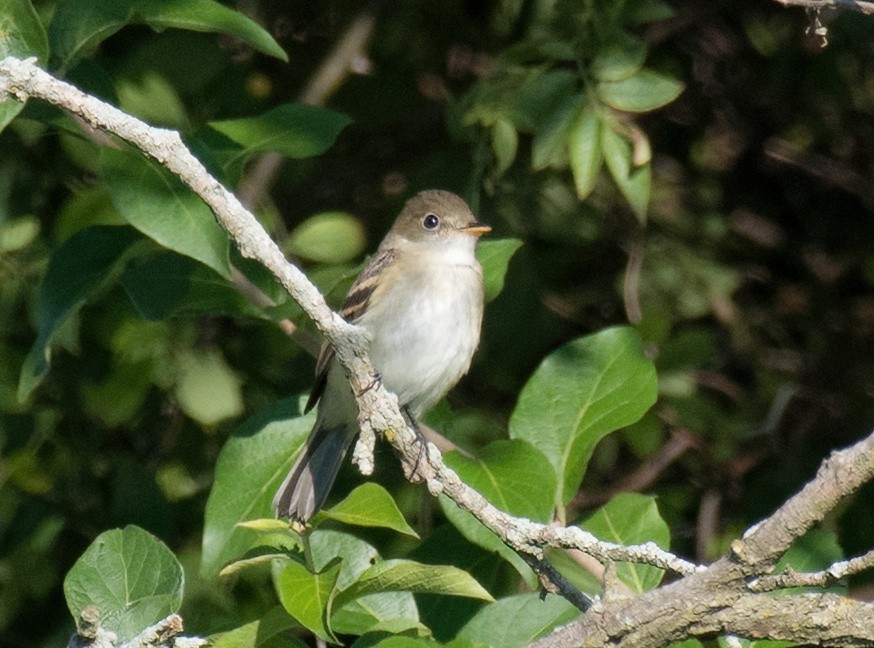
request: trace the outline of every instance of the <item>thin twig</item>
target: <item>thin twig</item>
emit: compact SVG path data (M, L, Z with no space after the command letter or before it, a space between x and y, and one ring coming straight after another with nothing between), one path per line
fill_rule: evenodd
M790 570L780 574L766 575L751 582L750 589L757 592L766 592L778 589L797 587L824 587L836 585L843 579L866 570L874 568L874 549L862 555L846 561L837 562L825 570L817 572L797 572Z

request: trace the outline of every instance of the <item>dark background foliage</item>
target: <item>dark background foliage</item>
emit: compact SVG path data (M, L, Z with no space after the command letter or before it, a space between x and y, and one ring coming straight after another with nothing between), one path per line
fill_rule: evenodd
M647 65L684 80L685 90L673 103L636 119L651 141L653 185L648 220L643 228L605 171L588 200L577 200L569 170L531 168L532 137L522 130L514 163L498 172L486 128L463 119L509 48L530 39L545 2L410 2L379 7L367 74L349 76L328 105L353 119L327 154L285 163L261 217L275 238L293 252L296 229L316 212L345 211L352 215L350 252L336 264L297 258L336 304L361 260L378 242L405 198L419 188L444 187L464 194L500 237L517 237L525 243L510 264L504 292L487 307L482 343L473 368L449 399L455 415L443 431L461 446L474 449L503 436L520 388L547 353L568 340L630 319L641 333L659 369L660 401L643 420L599 444L572 512L581 513L603 502L666 444L681 438L686 450L639 487L657 497L677 552L702 561L716 557L741 530L770 512L810 477L825 454L871 431L874 387L874 20L851 12L827 17L829 45L806 33L806 13L769 2L672 2L674 17L632 29L648 44ZM63 576L99 532L135 523L166 541L189 569L186 620L192 633L226 629L249 619L272 594L259 578L241 579L227 591L197 583L194 573L215 460L226 438L245 417L282 398L308 390L314 361L268 320L215 314L153 322L142 320L117 283L109 282L61 332L48 378L26 403L15 396L22 364L36 334L33 322L37 290L52 252L85 224L119 222L98 180L95 144L40 123L35 109L0 134L0 642L6 645L56 645L72 631L61 589ZM70 80L155 124L182 129L191 139L205 121L248 116L295 99L360 7L360 3L240 0L235 7L266 27L288 53L290 63L273 60L226 36L132 26L119 31L67 74ZM379 449L377 478L398 493L399 506L421 530L436 526L456 543L422 489L404 485L390 450ZM827 524L849 556L871 547L874 530L870 487ZM392 538L372 531L368 539L391 554ZM346 468L337 490L346 491L361 478ZM213 397L230 405L214 417L209 410ZM198 378L178 358L197 358ZM38 12L48 16L54 3L37 1ZM862 578L850 591L870 596Z

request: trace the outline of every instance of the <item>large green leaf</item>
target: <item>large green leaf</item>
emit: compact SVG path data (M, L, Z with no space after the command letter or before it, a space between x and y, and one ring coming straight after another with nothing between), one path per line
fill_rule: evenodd
M477 246L476 255L483 269L484 298L487 303L499 295L504 286L504 280L510 260L523 243L519 239L511 238L507 239L488 240L480 242Z
M62 71L68 69L107 38L128 24L145 24L156 30L176 28L202 32L225 33L236 37L262 52L286 61L287 55L267 31L244 15L229 8L214 0L87 0L62 0L57 7L49 28L49 38L53 55L59 58Z
M46 32L38 16L29 0L0 0L0 61L10 55L20 58L37 57L42 66L47 63L49 50ZM0 133L23 108L24 104L14 99L0 100Z
M331 603L340 570L340 560L336 560L315 574L309 571L305 566L294 560L274 561L273 572L273 582L280 601L286 612L324 641L337 642L327 623Z
M581 614L580 610L559 596L549 595L542 599L539 593L530 592L501 599L490 605L484 607L458 632L457 637L471 640L475 645L498 646L505 648L513 648L526 646L558 626L569 623Z
M76 233L53 254L40 288L36 311L37 338L26 359L20 377L18 391L19 400L24 401L40 383L48 371L52 339L60 328L81 306L112 274L113 269L132 245L142 239L134 229L127 227L97 226L87 228Z
M630 112L645 112L657 109L671 102L679 96L683 89L683 84L674 78L649 70L644 69L630 77L615 81L604 81L597 84L598 97L606 104L617 109Z
M620 191L626 199L641 224L645 224L650 195L651 183L651 166L648 162L638 167L633 165L633 150L631 142L608 127L603 127L601 140L604 159L609 170Z
M241 158L259 152L274 151L291 158L305 158L318 155L326 151L334 142L339 134L351 121L348 116L328 109L302 104L283 104L261 115L254 117L212 122L209 125L242 147Z
M670 529L660 516L654 497L631 493L623 493L618 495L583 522L579 526L602 540L623 545L641 544L652 541L665 550L669 548L670 538ZM636 593L642 593L655 588L661 581L664 571L656 567L640 564L618 563L616 567L617 577Z
M459 596L491 601L492 597L475 579L466 572L453 566L441 565L430 565L409 560L398 559L379 562L362 572L350 586L337 593L333 604L339 607L363 596L376 593L401 591Z
M477 457L471 458L457 452L450 452L445 455L446 464L456 471L464 482L479 492L494 505L507 513L543 522L551 521L556 489L555 472L547 458L530 444L521 440L500 440L490 444L480 451ZM461 509L445 496L439 500L445 515L468 540L490 551L496 552L511 563L524 577L530 575L530 570L522 559L502 542L493 532L487 529L471 514Z
M78 618L86 606L94 605L100 614L100 626L116 633L120 641L131 639L148 626L177 611L181 605L183 586L183 571L172 552L154 536L135 526L105 532L97 537L68 573L64 581L64 590L68 607L74 618Z
M560 506L569 501L577 490L594 447L604 436L639 419L655 401L657 390L656 374L653 364L644 354L639 333L628 327L614 327L567 343L549 355L541 364L523 388L510 421L511 438L526 440L544 453L553 466L558 477L558 487L555 493L555 505Z
M163 246L204 263L226 278L230 276L228 236L216 221L209 207L176 177L141 155L108 148L103 150L101 164L103 174L115 207L130 224Z
M295 456L314 423L315 415L299 416L298 398L281 401L254 416L241 426L225 444L217 460L215 480L206 505L201 572L206 576L216 575L224 563L238 557L253 546L260 537L255 530L234 527L239 522L272 516L271 502L273 495L290 468Z
M417 534L407 523L394 500L386 489L373 482L366 482L353 490L347 497L331 508L320 512L323 517L336 520L347 524L359 526L388 528L413 537L418 538Z

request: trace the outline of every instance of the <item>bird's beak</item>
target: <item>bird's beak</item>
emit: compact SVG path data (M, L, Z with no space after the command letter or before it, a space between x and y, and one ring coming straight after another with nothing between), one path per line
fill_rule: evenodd
M475 221L469 225L462 228L461 229L463 232L477 236L487 234L492 231L492 228L488 225L479 221Z

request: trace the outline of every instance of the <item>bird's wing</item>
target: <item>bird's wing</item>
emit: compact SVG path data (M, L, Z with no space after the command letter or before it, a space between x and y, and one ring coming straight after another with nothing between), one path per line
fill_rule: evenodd
M340 315L347 321L354 324L366 310L371 296L377 287L378 278L383 271L395 262L395 255L392 249L378 250L358 276L346 296L340 310ZM328 373L335 354L329 344L324 343L320 352L316 367L316 380L304 410L305 414L313 408L323 393L327 382Z

